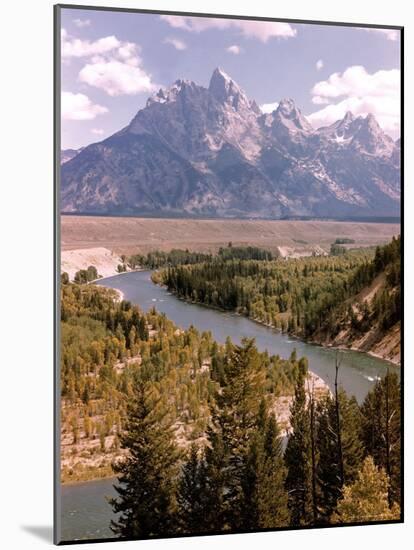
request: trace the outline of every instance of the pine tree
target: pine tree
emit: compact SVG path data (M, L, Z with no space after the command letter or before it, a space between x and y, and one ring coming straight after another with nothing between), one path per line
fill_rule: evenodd
M260 406L265 389L265 380L266 374L253 340L244 340L240 346L233 345L230 341L226 342L223 383L216 397L217 407L212 413L212 423L207 432L209 444L206 450L206 500L211 507L209 514L210 528L214 530L246 530L245 521L249 507L249 499L246 494L245 480L247 473L250 447L252 439L255 435Z
M292 432L289 438L285 453L285 462L287 469L287 474L285 486L288 493L288 506L290 513L290 522L292 526L309 525L312 520L312 490L311 451L310 417L306 399L305 382L307 371L307 363L300 363L299 373L295 389L294 401L291 407L291 415L290 420Z
M388 498L389 480L384 470L376 467L372 458L369 455L365 460L356 480L350 485L345 486L343 492L343 497L338 503L337 509L330 520L334 523L346 523L394 520L400 519L400 510L398 504L389 505Z
M194 443L190 449L187 459L182 468L177 496L179 525L180 530L185 533L202 533L206 528L206 504L205 500L206 492L205 488L206 476L204 456Z
M377 382L375 386L367 395L361 409L362 413L362 435L367 454L372 456L376 465L384 469L390 479L389 498L391 503L400 501L401 483L401 431L400 408L400 386L396 373L387 373L383 380Z
M275 528L289 526L289 517L287 493L285 489L286 469L283 458L282 441L279 428L273 413L265 423L263 435L259 447L260 450L257 462L257 487L256 491L257 497L257 513L258 519L257 528Z
M160 397L156 396L150 385L138 381L135 398L129 407L126 431L121 437L121 446L128 451L128 456L113 466L114 470L118 477L118 484L114 486L119 496L111 500L114 512L121 515L116 521L112 521L111 528L118 535L129 538L141 538L173 534L176 530L176 485L178 477L180 454L175 445L171 426L168 419L167 408Z
M344 391L338 391L338 400L340 419L341 441L342 453L339 457L338 448L338 431L336 403L332 397L328 396L319 403L317 413L317 433L316 444L318 452L317 476L318 488L318 503L319 521L323 523L328 522L331 515L335 508L343 486L340 464L342 458L343 478L346 485L354 481L361 466L363 455L363 447L361 439L361 417L359 408L355 398L348 398Z

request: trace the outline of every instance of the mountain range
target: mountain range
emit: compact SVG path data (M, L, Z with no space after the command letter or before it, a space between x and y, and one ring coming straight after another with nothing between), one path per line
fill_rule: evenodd
M208 89L188 80L178 80L169 88L161 89L151 97L126 127L104 140L67 155L62 150L61 183L61 208L63 212L126 215L239 217L256 218L278 218L288 216L342 217L375 216L398 216L400 211L400 143L384 133L372 114L356 117L349 111L342 120L315 130L292 99L282 99L273 113L264 114L232 78L218 67L212 74Z

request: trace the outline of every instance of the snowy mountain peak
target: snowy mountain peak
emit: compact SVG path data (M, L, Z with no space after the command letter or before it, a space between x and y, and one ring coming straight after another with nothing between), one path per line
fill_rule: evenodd
M222 69L218 68L213 72L208 89L189 80L177 80L170 86L158 90L137 113L129 125L101 142L92 144L62 165L62 210L68 212L134 214L183 214L231 217L260 217L271 218L289 215L323 216L398 215L400 187L400 152L397 144L381 130L374 116L354 116L350 111L332 125L314 130L292 99L282 99L277 109L267 114L262 114L256 103Z

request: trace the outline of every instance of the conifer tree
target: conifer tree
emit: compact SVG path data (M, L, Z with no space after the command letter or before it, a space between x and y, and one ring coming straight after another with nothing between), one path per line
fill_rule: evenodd
M343 492L343 497L338 503L337 509L332 518L332 523L346 523L397 520L400 519L400 510L398 504L394 503L391 507L388 500L389 480L384 470L376 467L372 458L369 455L364 461L361 471L357 474L357 479L350 485L345 486Z
M266 422L262 446L259 447L260 452L257 468L257 488L258 528L275 528L287 526L289 523L289 516L287 494L285 489L286 471L283 458L282 441L279 428L273 413Z
M187 459L182 468L178 490L177 498L178 508L178 518L180 530L185 533L202 533L206 527L206 504L205 500L206 492L205 487L206 477L204 457L194 443L190 449Z
M233 345L230 341L226 342L226 352L224 364L224 382L216 397L217 406L212 415L212 423L207 434L209 445L206 450L206 502L210 502L212 508L209 513L211 529L216 530L245 530L246 509L248 509L244 484L248 465L248 460L251 441L255 434L261 401L264 394L266 374L253 340L243 340L241 346Z
M176 485L178 477L180 454L176 447L167 413L167 409L161 398L155 395L150 385L140 381L137 385L135 397L129 407L126 431L121 437L121 446L128 451L127 457L113 466L118 478L118 484L114 486L119 496L111 500L114 512L121 515L116 521L112 521L111 527L114 533L123 537L136 538L173 534L176 529Z
M362 435L367 454L372 456L376 465L384 469L391 480L389 494L390 503L399 502L401 489L401 451L400 386L396 373L387 373L383 380L378 381L375 386L367 395L361 409L362 413Z
M312 519L312 485L310 417L306 399L305 382L307 371L307 361L301 361L299 365L299 372L295 390L294 400L291 409L291 415L290 420L292 432L289 438L285 453L285 462L287 469L287 474L285 486L288 493L288 506L290 513L290 522L292 526L309 525Z
M336 403L332 397L328 396L319 402L317 414L317 431L316 444L318 452L317 477L318 485L318 503L319 521L323 523L328 521L335 508L343 486L342 477L340 473L340 460L342 459L343 476L345 485L354 481L361 466L363 455L363 447L361 439L361 417L359 408L355 398L348 398L344 391L340 390L338 394L338 402L340 418L341 442L342 453L339 457L338 448L338 431Z

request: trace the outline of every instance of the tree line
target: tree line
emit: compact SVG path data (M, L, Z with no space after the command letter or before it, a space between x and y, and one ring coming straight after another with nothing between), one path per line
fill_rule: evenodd
M153 280L166 285L168 289L183 299L233 311L304 338L311 337L320 330L334 335L339 332L343 319L357 330L364 331L376 321L385 329L400 319L400 237L394 239L388 244L377 248L374 254L369 250L352 250L338 256L267 260L229 258L224 254L196 263L167 266L153 275ZM371 284L375 277L383 271L386 275L387 286L375 297L372 307L360 306L366 308L358 314L350 307L350 300L365 287Z

